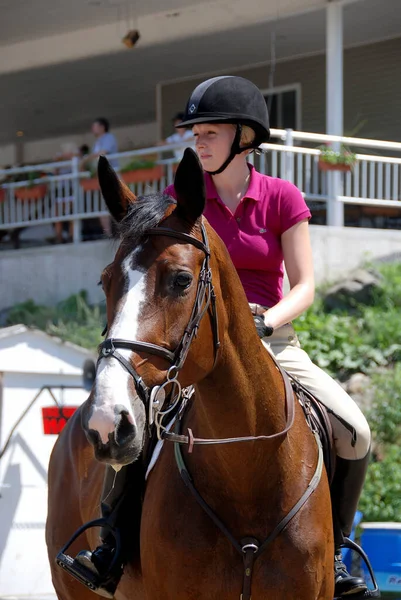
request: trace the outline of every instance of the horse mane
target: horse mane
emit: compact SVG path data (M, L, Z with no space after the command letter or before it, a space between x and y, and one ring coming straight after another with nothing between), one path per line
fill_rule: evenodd
M120 238L124 242L129 242L136 245L149 229L157 226L165 218L167 210L171 206L176 205L176 200L167 194L161 193L157 193L145 196L141 196L134 202L130 203L126 216L117 225L116 237Z

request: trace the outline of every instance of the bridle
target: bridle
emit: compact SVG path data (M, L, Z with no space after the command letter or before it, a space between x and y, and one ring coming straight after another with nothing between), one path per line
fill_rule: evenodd
M124 367L133 378L136 390L148 413L149 427L153 422L154 411L159 412L164 398L164 388L172 384L178 392L174 405L175 407L181 398L181 386L178 381L177 377L184 364L193 340L196 337L201 320L206 313L210 311L214 349L214 366L217 360L220 345L218 329L218 320L216 306L216 298L212 281L212 275L210 267L210 251L207 233L203 222L201 225L202 241L191 235L176 231L170 228L158 227L149 229L146 233L147 236L167 236L190 244L203 251L205 256L200 271L195 299L191 315L180 342L176 349L172 351L152 343L114 338L108 338L99 345L99 351L98 362L105 358L114 358ZM117 349L126 349L136 352L144 352L164 359L171 365L167 372L165 382L150 389L134 367Z

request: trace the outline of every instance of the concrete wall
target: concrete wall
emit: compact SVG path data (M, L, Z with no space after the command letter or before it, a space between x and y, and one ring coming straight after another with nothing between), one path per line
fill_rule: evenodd
M0 310L32 298L38 303L53 304L82 289L87 290L91 303L103 300L103 292L97 284L103 268L112 261L117 246L111 241L84 242L78 245L66 245L2 252L0 256ZM354 228L338 228L322 226L311 226L311 235L317 283L339 279L361 263L367 260L386 256L397 252L401 254L401 231Z
M97 285L102 269L114 259L115 247L111 241L97 241L74 245L63 245L52 247L32 248L15 251L5 251L0 254L0 310L32 298L36 303L52 305L74 293L84 289L88 291L90 302L99 302L103 297L102 289Z

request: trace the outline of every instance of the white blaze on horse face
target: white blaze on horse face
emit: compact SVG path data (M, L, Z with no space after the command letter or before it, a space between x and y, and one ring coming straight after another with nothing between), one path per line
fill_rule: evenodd
M96 378L95 395L92 415L88 424L90 429L98 431L103 443L108 443L108 434L114 432L116 415L114 409L115 405L122 405L128 412L129 417L133 424L136 425L135 417L130 398L130 385L132 381L132 377L124 367L115 359L111 357L100 360ZM140 310L145 299L146 281L146 273L131 268L135 254L140 250L138 248L122 262L122 269L128 284L128 290L120 301L115 319L108 333L110 338L121 338L134 341L138 339ZM132 352L126 348L117 350L129 361Z

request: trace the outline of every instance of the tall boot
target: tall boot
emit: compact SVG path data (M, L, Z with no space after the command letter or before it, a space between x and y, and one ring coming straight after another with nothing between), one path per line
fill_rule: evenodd
M331 498L332 502L335 549L334 569L335 573L335 598L361 598L367 589L367 583L360 577L355 577L348 573L347 569L342 559L341 548L344 541L344 536L348 538L351 533L353 522L362 490L369 462L370 450L364 458L356 460L349 460L337 457L336 467L331 489Z
M96 593L107 598L113 598L123 571L124 561L123 552L120 552L121 556L116 556L117 550L116 539L110 528L118 529L121 506L126 492L127 476L130 467L123 467L118 473L108 464L106 468L101 499L101 516L107 520L110 527L103 526L100 531L101 544L93 551L83 550L78 553L73 564L79 569L81 577L89 571L89 576L96 581Z

